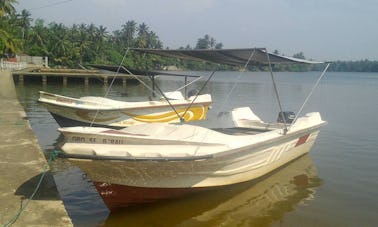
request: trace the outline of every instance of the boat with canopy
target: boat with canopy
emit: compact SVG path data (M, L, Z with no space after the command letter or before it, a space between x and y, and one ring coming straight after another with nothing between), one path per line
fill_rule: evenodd
M317 64L322 63L281 56L267 52L265 48L251 48L247 49L197 50L176 50L132 49L138 52L191 60L208 61L221 64L239 65L244 69L253 65L264 65L269 67L273 85L275 89L280 111L278 121L267 123L263 121L248 107L237 108L232 110L232 117L236 127L229 129L212 129L184 123L174 124L160 123L137 125L118 130L102 127L71 127L58 129L64 135L65 143L61 148L65 157L82 169L93 182L107 206L113 211L134 204L151 202L161 199L172 198L199 191L209 190L253 180L265 175L299 157L309 152L317 137L322 126L326 124L318 112L307 113L300 116L301 111L328 68L327 64L302 106L296 114L284 112L281 105L272 70L272 64ZM209 77L213 77L214 71Z
M175 123L179 122L183 120L187 122L192 121L206 120L206 116L212 101L210 94L197 94L195 90L187 92L188 80L189 77L197 77L195 81L199 79L199 76L178 74L170 74L166 72L140 71L136 72L140 75L144 75L150 78L152 82L152 89L135 75L136 71L127 69L123 66L110 66L96 65L98 68L131 74L152 92L153 97L159 95L160 99L149 100L145 101L126 101L116 100L104 97L88 96L76 98L40 91L40 96L38 100L50 113L61 127L80 126L103 126L115 128L123 128L131 125L162 122ZM155 76L164 74L167 75L172 75L185 77L185 85L177 90L169 92L163 92L155 83ZM180 89L185 89L183 95ZM157 88L160 93L156 92Z

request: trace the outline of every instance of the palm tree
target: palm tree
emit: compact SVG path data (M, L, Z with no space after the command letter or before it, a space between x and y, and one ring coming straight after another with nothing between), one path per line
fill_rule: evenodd
M109 41L113 47L114 46L116 48L120 48L122 40L122 32L119 30L117 30L112 32L112 35L109 36Z
M96 33L96 37L94 43L94 44L96 51L96 58L99 59L104 60L104 53L103 53L106 48L105 46L108 36L107 28L101 25L97 28Z
M131 20L132 21L127 21L125 25L122 25L122 32L123 34L126 47L132 47L134 43L135 35L137 29L136 28L137 23L135 21Z
M62 57L67 55L68 49L70 49L69 37L68 28L61 23L60 24L52 23L49 25L50 37L49 48L51 53L55 59Z
M94 31L93 27L95 26L88 26L85 24L81 24L79 27L79 33L78 46L78 50L80 54L80 64L82 64L85 62L89 62L89 59L91 59L94 51L92 48L92 38L94 35Z
M212 49L214 49L216 44L216 41L212 36L209 41L209 47Z
M144 23L143 23L138 26L138 36L136 40L136 47L141 48L146 48L148 43L147 39L149 31L149 30L148 26Z
M161 49L163 45L162 46L162 42L159 39L155 32L150 31L147 35L147 48L150 48Z
M217 43L215 39L207 34L202 38L200 38L197 40L196 49L222 49L223 45L222 43Z
M100 42L104 42L107 39L108 35L107 28L102 26L101 24L100 27L98 29L98 38Z
M147 25L144 23L143 23L139 25L138 28L138 34L139 38L140 36L144 36L148 33L149 29Z
M15 41L10 34L3 30L0 30L0 55L8 54L9 52L13 53L16 51L17 47L17 45Z
M16 11L13 5L19 2L16 0L1 0L0 3L0 17L2 17L8 15L14 14Z
M209 47L208 40L205 39L207 38L199 38L197 41L197 43L195 49L208 49Z
M13 5L14 4L18 2L15 0L1 0L0 3L0 54L10 53L8 52L14 53L16 50L18 45L16 39L14 39L14 35L16 34L14 23L15 17L11 15L15 15L15 9Z
M31 23L33 19L29 16L31 16L31 13L28 11L24 9L21 13L22 14L18 15L19 19L19 25L21 26L22 34L22 49L24 49L24 44L25 36L27 37L30 27Z
M215 49L222 49L223 47L223 43L218 43L215 45Z
M29 54L41 55L48 56L48 53L47 40L49 40L49 35L47 30L42 19L36 19L35 24L31 30L30 36L28 40L27 40L29 48Z

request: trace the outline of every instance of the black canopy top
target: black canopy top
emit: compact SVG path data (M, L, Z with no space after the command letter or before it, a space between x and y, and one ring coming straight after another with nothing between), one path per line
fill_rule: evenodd
M221 64L244 66L248 63L248 65L261 65L274 64L319 64L324 62L318 62L301 59L290 57L283 56L267 52L265 48L257 48L235 49L180 49L176 50L162 49L153 49L133 48L129 48L131 50L139 52L159 55L161 56L172 57L189 60L202 61L206 61Z
M151 76L162 75L175 76L194 77L201 77L197 75L192 75L182 72L175 72L165 71L141 70L131 69L125 66L124 67L115 65L109 65L93 64L88 65L90 66L99 69L122 73L127 74L129 74L141 76Z

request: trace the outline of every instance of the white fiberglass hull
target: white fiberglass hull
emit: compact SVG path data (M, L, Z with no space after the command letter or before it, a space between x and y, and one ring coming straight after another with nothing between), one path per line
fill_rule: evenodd
M243 182L258 178L301 156L310 150L318 134L318 130L314 132L290 139L287 141L282 140L264 145L254 148L248 148L222 156L216 157L203 157L203 159L193 160L179 160L149 159L109 160L70 159L78 166L94 181L99 182L105 182L113 184L152 188L177 188L208 187L221 186ZM303 144L297 145L303 138L307 138Z
M282 129L272 129L254 134L252 130L232 135L197 126L186 125L154 124L135 125L121 130L115 130L107 128L72 127L59 129L63 134L66 141L62 148L65 156L84 171L93 182L108 207L112 210L132 204L150 202L154 200L176 197L183 194L211 189L253 180L266 174L309 152L317 137L321 126L325 124L321 119L319 113L311 113L299 119L290 127L288 132L284 134Z
M124 102L98 97L85 97L78 99L62 96L41 91L39 100L53 116L59 125L63 127L78 126L87 126L91 125L100 126L108 126L116 128L120 128L138 124L162 122L170 122L168 123L180 122L179 114L186 121L192 121L203 120L206 118L207 112L212 101L210 95L201 95L196 98L192 104L194 97L190 97L186 99L170 100L170 103L164 99L155 101L129 102ZM171 105L176 108L176 112L172 109Z
M89 128L83 127L63 128L59 130L64 134L66 142L62 148L67 157L71 157L73 161L88 174L92 180L117 184L141 187L177 188L198 187L209 187L239 183L259 177L308 152L315 141L320 128L325 122L321 120L319 113L313 113L303 118L299 118L295 125L284 135L280 129L265 132L254 135L229 135L197 126L183 125L153 124L140 125L126 128L122 130L114 130L103 128Z

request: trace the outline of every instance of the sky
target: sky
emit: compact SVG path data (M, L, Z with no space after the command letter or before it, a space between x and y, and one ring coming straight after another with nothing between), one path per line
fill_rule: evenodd
M271 51L277 50L284 55L291 56L302 51L306 58L325 61L346 60L378 60L378 0L154 0L19 0L16 8L19 13L23 8L29 11L33 19L39 18L44 20L46 25L51 22L62 23L68 26L84 23L105 26L109 32L121 29L122 25L131 19L139 24L144 23L158 35L164 46L173 49L188 45L194 47L198 39L207 34L223 44L223 48L239 48L264 47Z

